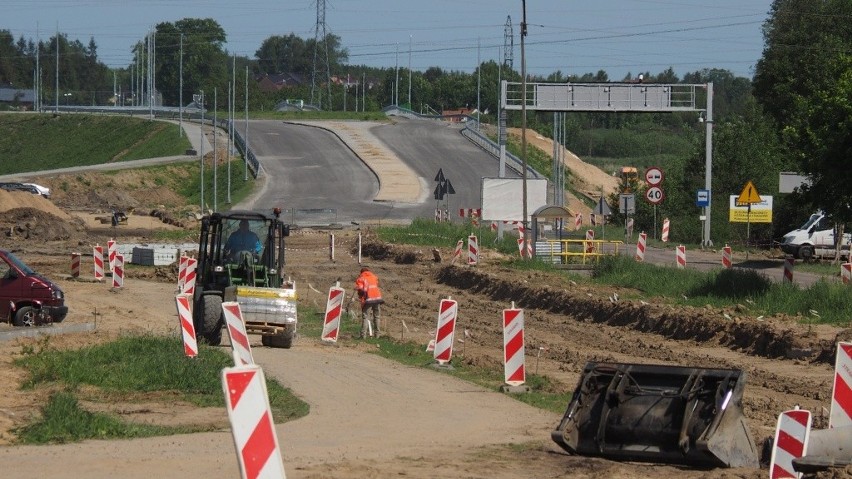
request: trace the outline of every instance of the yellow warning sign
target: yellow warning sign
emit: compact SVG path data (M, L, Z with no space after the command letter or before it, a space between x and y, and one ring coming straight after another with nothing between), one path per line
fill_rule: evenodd
M748 181L741 192L736 201L737 206L742 206L761 203L763 201L755 187L751 181Z

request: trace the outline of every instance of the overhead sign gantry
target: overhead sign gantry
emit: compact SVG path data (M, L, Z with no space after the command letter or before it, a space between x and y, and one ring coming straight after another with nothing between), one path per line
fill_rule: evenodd
M593 112L669 112L688 111L705 112L706 154L705 189L711 192L712 164L712 117L713 83L699 84L614 83L560 83L510 82L503 80L501 84L501 109L564 112L574 111ZM713 245L710 236L710 206L709 201L701 217L704 222L702 245L708 247ZM697 90L706 90L706 106L702 109L696 105Z

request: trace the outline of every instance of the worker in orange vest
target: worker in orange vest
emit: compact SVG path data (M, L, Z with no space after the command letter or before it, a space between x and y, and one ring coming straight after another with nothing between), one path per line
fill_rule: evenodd
M379 286L379 279L367 266L363 266L358 277L355 282L355 289L360 300L361 308L362 324L360 334L360 338L365 338L370 332L370 326L368 314L371 310L374 327L372 330L377 338L381 334L380 315L380 305L384 303Z

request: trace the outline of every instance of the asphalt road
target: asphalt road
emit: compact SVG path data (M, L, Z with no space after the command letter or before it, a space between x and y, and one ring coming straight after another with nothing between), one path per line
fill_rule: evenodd
M294 222L298 224L330 222L344 224L383 221L409 221L416 217L433 218L436 207L447 208L452 218L457 218L459 208L476 208L480 203L481 178L498 175L498 161L471 143L461 135L459 126L435 122L394 118L394 122L371 127L370 131L417 174L426 194L414 202L373 201L379 190L378 176L332 132L319 128L274 121L250 121L250 143L264 170L264 186L256 197L243 206L263 210L278 206L284 209L299 210ZM435 177L440 169L456 191L439 202L434 199Z

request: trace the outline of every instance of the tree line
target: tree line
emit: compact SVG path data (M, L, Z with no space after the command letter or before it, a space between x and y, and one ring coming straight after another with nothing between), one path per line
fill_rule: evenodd
M679 76L670 68L660 73L644 72L630 73L620 80L631 80L641 73L646 83L714 84L712 237L745 242L745 225L728 222L728 195L738 193L746 181L752 181L762 194L775 194L773 225L752 225L753 239L768 243L804 220L812 209L828 210L844 223L852 220L850 179L852 155L852 52L852 3L845 0L775 0L763 28L765 47L752 79L738 77L726 70L707 68ZM227 88L236 73L236 104L247 102L242 84L248 83L248 107L252 110L272 110L279 101L290 98L310 99L313 93L324 110L359 109L375 111L391 103L398 93L400 103L424 114L462 107L475 108L478 97L484 121L495 122L499 96L498 78L520 82L520 73L492 60L481 63L473 73L445 70L437 66L410 73L407 69L381 68L350 64L341 37L328 35L328 71L334 76L367 81L367 86L342 83L326 88L326 78L314 79L322 88L311 91L316 41L291 34L265 38L253 58L230 55L224 48L226 34L215 20L189 18L156 25L156 87L166 105L176 105L180 95L182 50L184 103L203 90L211 109L213 88L219 91L217 108L225 109ZM566 146L582 156L628 158L632 161L656 162L666 170L666 199L656 212L643 201L637 201L636 227L651 230L654 214L671 217L673 241L698 242L701 237L700 211L695 205L695 191L704 187L705 154L703 125L698 125L695 113L658 114L574 113L566 115ZM112 98L114 80L122 91L129 92L146 61L146 39L141 39L133 49L134 60L126 68L110 69L98 60L94 38L85 45L62 34L39 43L22 38L15 40L8 31L0 31L0 83L31 89L38 53L44 98L53 98L56 45L59 49L60 88L87 104ZM291 72L303 79L300 85L270 93L261 92L254 80L258 74ZM811 176L812 182L794 194L778 195L779 171L795 171ZM569 75L559 71L529 81L576 82L604 82L612 80L605 71ZM529 117L529 126L547 137L552 134L553 114L534 113ZM519 112L509 114L509 125L520 126ZM621 132L616 138L602 130Z

